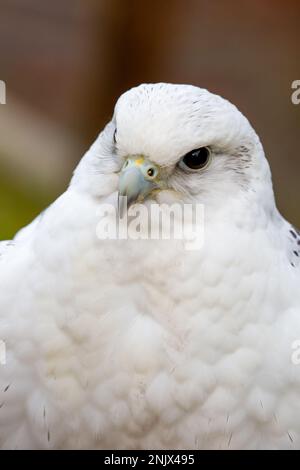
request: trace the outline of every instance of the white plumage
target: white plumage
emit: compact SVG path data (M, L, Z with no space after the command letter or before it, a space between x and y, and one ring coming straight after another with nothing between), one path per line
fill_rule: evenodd
M0 448L79 448L211 448L215 449L240 448L300 448L300 368L293 360L293 343L300 338L299 233L276 211L269 168L259 139L245 117L229 102L202 89L185 85L154 84L142 85L127 92L118 101L113 118L81 161L67 191L36 220L18 234L12 243L3 242L0 246L0 339L6 343L6 365L0 365ZM99 240L96 235L99 205L110 201L116 205L120 171L128 155L142 155L163 171L164 187L147 196L147 204L175 201L203 203L205 207L205 243L200 251L187 251L181 242L169 240ZM186 153L202 147L209 147L212 157L210 165L200 171L185 171L177 164Z

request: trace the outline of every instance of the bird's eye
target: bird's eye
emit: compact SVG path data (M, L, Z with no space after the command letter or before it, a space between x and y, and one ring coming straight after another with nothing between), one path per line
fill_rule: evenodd
M115 129L113 136L113 140L116 145L117 139L117 129Z
M152 168L150 168L147 170L147 174L149 177L153 177L154 175L154 169Z
M186 168L193 170L199 170L205 168L210 163L211 157L211 152L209 148L205 147L201 147L202 148L192 150L188 153L181 159L179 164L183 169Z

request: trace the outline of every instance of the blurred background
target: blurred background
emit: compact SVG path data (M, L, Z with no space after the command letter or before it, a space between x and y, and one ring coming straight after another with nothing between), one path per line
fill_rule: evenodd
M260 0L245 1L203 0L53 0L49 2L37 0L0 0L0 79L7 83L7 104L0 106L0 239L11 238L20 227L27 223L65 189L73 169L85 151L111 116L116 99L126 89L142 82L155 82L160 81L195 84L222 95L235 103L250 120L260 136L272 168L278 205L283 214L296 225L300 226L300 187L299 183L300 165L300 107L291 103L291 83L300 78L300 7L298 1Z

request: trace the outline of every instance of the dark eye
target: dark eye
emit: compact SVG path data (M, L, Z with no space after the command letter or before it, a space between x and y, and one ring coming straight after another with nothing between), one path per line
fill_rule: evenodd
M114 143L116 144L117 133L117 129L115 129L113 136Z
M181 168L182 167L186 167L193 170L197 170L205 168L208 165L210 161L211 155L210 149L206 147L202 147L198 149L195 149L185 155L180 161Z

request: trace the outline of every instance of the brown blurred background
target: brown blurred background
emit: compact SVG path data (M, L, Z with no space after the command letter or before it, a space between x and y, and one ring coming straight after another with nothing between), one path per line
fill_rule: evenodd
M289 220L300 227L299 147L300 143L300 107L291 103L291 83L300 77L300 6L298 1L260 0L245 1L173 0L53 0L49 2L38 0L0 0L0 79L7 83L7 105L0 105L0 239L12 237L16 230L28 222L66 187L73 168L111 115L116 99L124 90L141 82L153 82L162 81L195 84L222 95L234 102L251 121L261 138L271 165L279 208Z

